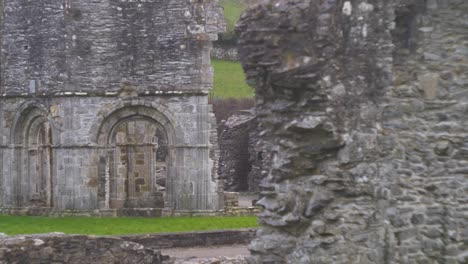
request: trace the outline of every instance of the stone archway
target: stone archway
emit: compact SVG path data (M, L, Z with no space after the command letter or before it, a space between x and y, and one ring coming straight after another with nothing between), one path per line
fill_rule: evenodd
M114 111L104 118L96 138L97 142L105 150L101 153L99 175L98 198L101 209L144 208L162 208L171 203L173 190L172 183L174 176L174 141L175 135L173 125L165 115L153 108L139 105L123 107Z
M31 105L20 111L12 131L12 142L16 145L15 154L16 177L15 192L17 206L22 207L26 207L30 206L37 207L53 207L53 169L54 155L52 146L54 141L52 124L46 111L38 106Z
M108 154L109 166L109 206L111 209L130 208L144 208L155 207L160 208L164 207L164 200L166 176L167 140L166 132L160 124L151 119L139 117L134 117L123 121L116 125L110 137Z

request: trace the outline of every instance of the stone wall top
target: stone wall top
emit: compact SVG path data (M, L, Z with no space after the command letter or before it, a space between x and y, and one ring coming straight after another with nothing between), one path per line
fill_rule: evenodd
M71 236L58 234L51 234L47 235L20 236L4 237L0 236L0 263L48 263L52 262L61 263L129 263L147 263L156 264L163 263L164 258L158 250L152 248L148 248L140 244L113 237L100 237L75 235Z

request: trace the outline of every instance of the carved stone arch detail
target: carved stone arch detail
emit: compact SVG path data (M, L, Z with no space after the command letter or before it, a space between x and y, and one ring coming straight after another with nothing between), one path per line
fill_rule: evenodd
M52 144L59 144L59 129L52 116L48 110L45 106L39 103L35 102L27 102L20 106L14 117L13 123L10 134L10 143L16 145L20 145L26 143L25 140L25 126L35 119L40 118L50 123L52 134Z
M101 123L99 128L96 123L93 127L98 129L92 136L92 141L102 148L99 163L98 203L100 209L145 208L151 207L160 208L165 207L165 202L169 203L172 198L172 182L175 177L175 147L181 139L181 132L176 129L174 119L165 107L157 106L142 100L134 100L115 103L98 114ZM164 161L159 161L157 152L160 148L158 142L154 142L150 139L157 130L167 143ZM163 166L164 185L158 185L159 179L158 174ZM135 132L137 127L146 127L141 131ZM141 138L134 137L140 132Z
M105 144L108 140L109 133L118 121L135 115L143 116L154 120L165 126L166 132L168 133L169 145L175 145L183 141L184 135L183 130L179 129L175 118L171 111L166 106L141 99L122 101L107 105L98 113L95 121L90 130L90 136L91 142L100 145Z

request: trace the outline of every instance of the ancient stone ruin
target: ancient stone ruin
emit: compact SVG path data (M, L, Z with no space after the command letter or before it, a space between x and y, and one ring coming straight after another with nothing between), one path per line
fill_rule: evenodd
M1 3L1 30L0 141L0 207L11 212L15 208L34 208L38 214L41 210L110 211L146 208L165 208L181 211L219 210L223 205L222 186L218 185L216 127L207 95L212 85L212 70L210 60L211 41L225 28L222 11L215 0L194 1L178 0L125 1L45 0L6 0Z
M263 227L250 245L253 263L468 263L468 128L468 2L464 0L324 0L270 0L253 7L240 21L240 56L250 84L256 87L258 118L263 127L262 136L271 146L272 163L260 203L266 210L259 216Z
M265 176L268 166L269 154L264 145L259 139L260 128L256 117L254 111L250 110L243 110L234 114L225 121L221 122L218 128L219 134L218 139L220 151L218 172L219 178L223 180L224 190L228 191L253 192L259 192L262 180Z
M144 264L158 264L167 263L168 257L163 256L159 250L149 247L117 237L102 237L78 235L48 234L37 235L2 237L0 234L0 264L15 264L28 263L32 264L47 263L64 263L71 264L90 263L113 264L117 263L126 264L131 264L135 263Z

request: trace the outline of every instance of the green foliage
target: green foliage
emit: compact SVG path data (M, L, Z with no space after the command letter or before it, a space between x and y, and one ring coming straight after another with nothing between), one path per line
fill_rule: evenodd
M246 7L241 1L242 0L220 0L220 4L224 9L224 13L227 24L227 32L225 33L225 37L234 37L234 30L237 22Z
M220 98L224 99L229 98L252 98L254 94L254 90L250 86L246 84L244 72L239 62L226 61L220 60L213 60L212 64L214 68L214 86L210 96L216 98Z
M84 217L66 217L60 218L38 217L0 216L0 232L5 233L10 235L61 232L68 234L107 235L141 234L148 233L175 232L183 232L209 230L230 229L258 227L257 218L252 216L234 217L184 217L162 218L106 218Z

